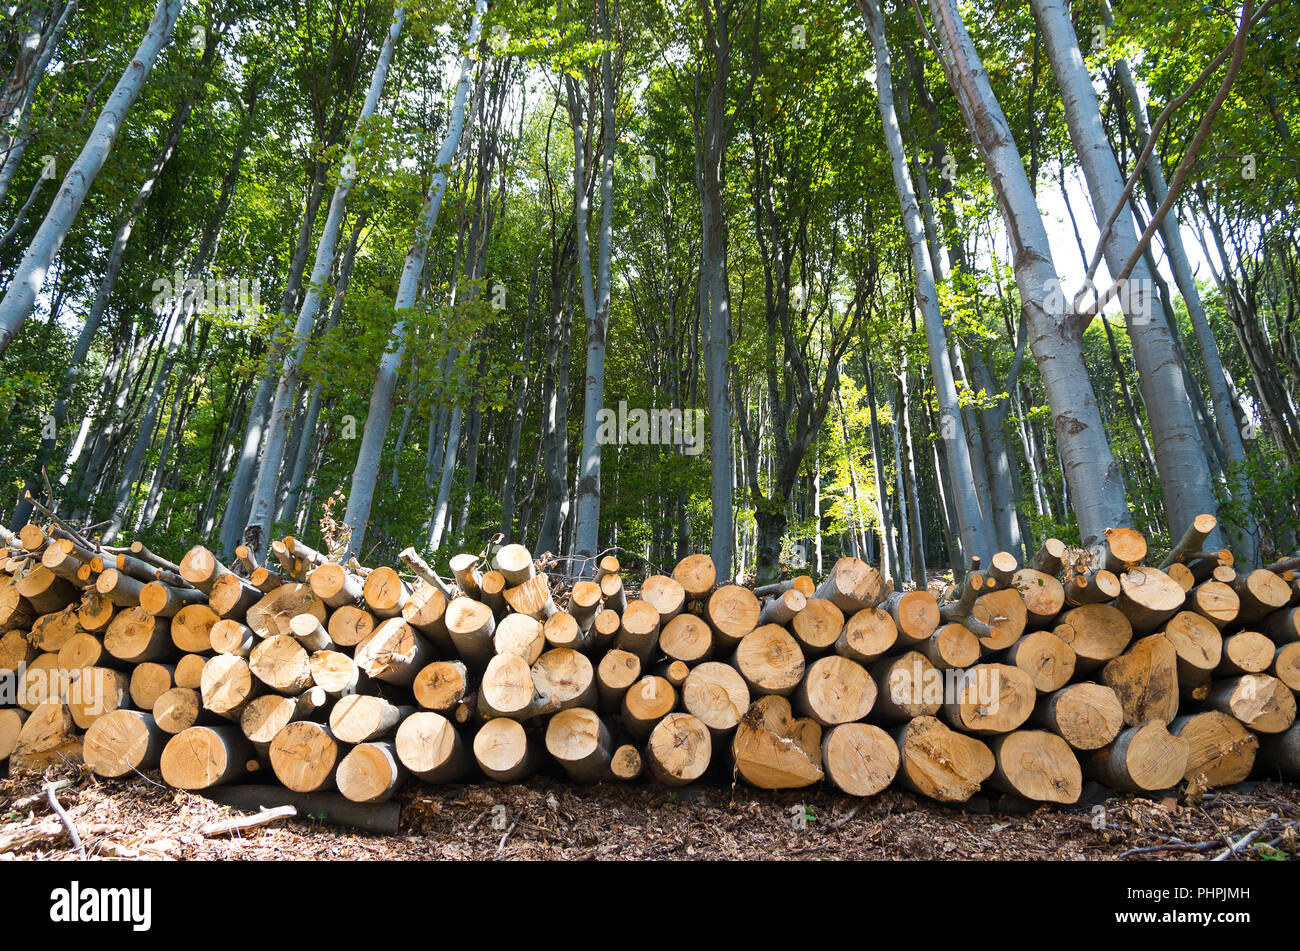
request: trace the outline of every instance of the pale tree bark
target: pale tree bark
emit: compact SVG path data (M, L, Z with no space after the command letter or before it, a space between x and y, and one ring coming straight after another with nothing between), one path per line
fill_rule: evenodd
M1097 401L1083 359L1080 331L1071 319L1053 260L1046 231L1012 133L954 0L929 0L930 10L945 53L945 67L963 110L964 118L989 171L995 195L1013 246L1013 260L1032 352L1042 377L1081 534L1086 537L1129 522L1122 473L1106 440Z
M363 543L378 479L383 446L393 411L398 369L405 352L406 315L415 305L433 231L437 223L448 182L447 168L458 150L466 122L466 106L474 68L473 50L478 46L483 16L487 7L487 0L477 0L461 64L459 80L450 113L449 127L435 160L435 171L414 240L407 252L394 307L399 316L393 328L391 348L381 358L352 478L344 522L351 532L347 550L355 555Z
M43 286L48 272L95 178L105 163L128 111L138 95L161 50L168 42L185 0L158 0L153 17L142 41L104 106L82 150L65 176L48 212L17 269L0 304L0 353L4 352L32 311L36 296Z
M858 0L871 35L875 54L877 98L913 267L917 304L922 314L940 414L939 436L944 445L951 490L959 521L958 529L966 557L987 557L992 554L980 502L976 495L976 485L963 417L957 395L933 270L920 213L907 162L893 97L890 55L886 42L884 22L877 0Z
M267 425L266 437L250 510L249 526L258 529L249 537L255 558L262 559L269 538L294 402L297 398L300 369L336 255L339 235L348 196L356 180L356 157L351 150L345 157L339 180L333 193L304 298L290 338L282 342L284 358ZM370 84L353 132L350 150L363 148L367 125L376 111L405 18L405 9L399 4L395 9L372 74Z
M1155 312L1155 283L1146 261L1139 258L1129 274L1123 307L1153 439L1170 536L1178 538L1199 514L1217 512L1205 450L1201 445L1180 362L1165 320ZM1103 127L1098 101L1073 28L1064 0L1031 0L1064 104L1068 130L1086 179L1099 227L1104 227L1104 216L1124 201L1124 182ZM1123 208L1104 237L1103 254L1112 275L1119 276L1137 245L1137 233L1128 207ZM1206 542L1212 549L1220 546L1218 531Z
M598 418L604 399L606 338L609 324L612 234L614 149L616 137L610 18L607 0L601 0L602 33L606 48L601 58L603 125L600 186L601 210L598 258L594 286L588 239L587 205L580 103L573 81L568 80L570 112L574 130L575 161L574 166L575 220L587 331L587 354L584 393L583 435L575 497L574 535L572 553L584 578L592 573L598 546L601 494L601 446L598 440Z

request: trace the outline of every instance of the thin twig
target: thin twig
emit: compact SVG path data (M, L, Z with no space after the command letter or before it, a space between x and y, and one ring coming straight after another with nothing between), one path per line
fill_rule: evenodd
M85 860L87 857L85 848L78 834L72 819L59 802L55 791L55 787L53 783L46 785L47 798L52 809L57 815L67 831L73 847L78 851L81 859Z

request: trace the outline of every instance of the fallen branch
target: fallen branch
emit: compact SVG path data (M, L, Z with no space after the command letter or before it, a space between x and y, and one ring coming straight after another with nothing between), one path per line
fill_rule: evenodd
M201 831L204 836L210 837L238 832L267 825L278 820L297 817L298 809L291 804L262 810L254 815L234 817L205 825Z

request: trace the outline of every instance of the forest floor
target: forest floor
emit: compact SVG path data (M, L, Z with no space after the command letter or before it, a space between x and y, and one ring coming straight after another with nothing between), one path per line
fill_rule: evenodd
M1239 856L1244 859L1294 859L1300 852L1300 787L1260 782L1202 794L1185 791L1165 799L1130 796L1108 798L1108 791L1089 784L1083 802L1071 808L1032 807L978 797L960 808L936 804L892 788L873 798L858 801L825 788L773 794L722 780L675 790L650 782L582 787L541 775L521 785L410 786L400 794L401 822L397 835L364 834L301 817L230 835L205 836L204 826L237 814L203 797L164 787L153 773L106 783L70 765L43 778L71 780L57 792L90 857L202 860L550 859L1043 859L1064 860L1211 859L1252 831L1258 834ZM79 858L49 807L37 776L0 779L0 843L40 827L47 833L8 851L0 844L0 860Z

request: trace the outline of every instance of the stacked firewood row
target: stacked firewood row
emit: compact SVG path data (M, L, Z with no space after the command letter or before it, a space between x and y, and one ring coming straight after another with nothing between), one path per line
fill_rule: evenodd
M119 777L157 768L171 786L194 791L269 775L298 794L336 789L355 803L383 802L411 777L430 783L521 780L537 770L562 771L576 783L652 777L677 786L711 775L772 790L825 782L854 797L872 795L894 783L942 802L963 802L984 786L1031 801L1074 803L1087 776L1115 789L1156 792L1187 780L1209 786L1237 783L1253 773L1300 780L1300 727L1295 722L1300 669L1300 559L1238 571L1228 550L1202 551L1216 520L1202 515L1158 567L1147 565L1147 542L1138 532L1120 528L1079 549L1050 539L1027 565L1000 551L943 593L898 590L863 560L843 557L820 583L804 575L754 590L719 580L709 556L695 555L629 589L616 557L602 557L588 580L555 584L526 548L514 543L452 558L447 582L408 548L399 569L344 562L290 537L272 542L273 564L258 565L243 548L232 566L198 546L174 564L137 542L126 548L103 548L57 520L0 539L0 667L23 688L0 702L0 758L19 771L80 759L100 777Z

